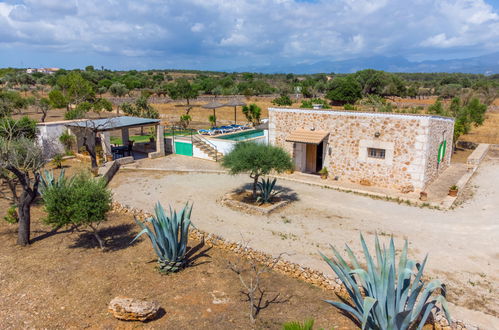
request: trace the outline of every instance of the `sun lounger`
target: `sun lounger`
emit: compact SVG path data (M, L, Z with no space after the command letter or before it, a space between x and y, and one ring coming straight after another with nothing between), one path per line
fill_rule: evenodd
M217 133L215 129L208 129L210 130L203 129L199 129L198 132L199 134L204 135L209 135L211 136L216 134Z

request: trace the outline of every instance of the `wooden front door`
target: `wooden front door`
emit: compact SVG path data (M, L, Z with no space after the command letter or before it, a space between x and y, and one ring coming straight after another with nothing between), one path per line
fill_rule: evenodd
M317 162L317 146L313 144L306 144L306 171L309 172L315 173L316 172Z

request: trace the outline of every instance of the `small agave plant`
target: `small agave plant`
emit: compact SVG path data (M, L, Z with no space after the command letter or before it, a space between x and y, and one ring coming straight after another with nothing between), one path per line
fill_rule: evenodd
M262 178L261 180L262 181L257 183L257 187L260 193L260 195L257 199L257 203L260 202L261 204L268 203L276 196L282 191L278 190L277 189L276 191L275 186L277 180L275 177L272 181L268 178L266 180Z
M335 258L329 259L321 253L324 259L340 279L345 287L352 301L352 305L327 300L328 303L352 315L362 325L362 329L387 329L402 330L412 328L422 329L431 311L439 303L444 310L446 318L450 322L444 286L439 280L433 280L426 285L422 278L425 265L427 260L427 255L421 265L407 258L408 244L406 240L397 265L393 237L390 241L389 248L381 248L377 235L375 241L376 264L367 247L364 239L361 234L361 242L367 266L367 270L362 267L350 248L346 244L346 251L349 257L351 266L345 261L336 249L332 247ZM358 288L360 284L362 291Z
M180 270L185 266L186 260L185 258L187 247L189 228L191 224L191 219L192 205L186 204L180 212L177 212L170 207L168 216L159 202L155 205L155 216L145 220L152 225L154 231L151 230L148 225L136 219L135 220L142 229L131 243L132 243L144 234L147 234L158 257L159 271L162 273L172 273Z
M41 175L40 178L39 192L41 196L47 189L55 186L56 187L62 185L66 179L65 176L65 171L63 168L60 172L58 179L55 178L54 175L53 171L51 171L45 170L45 175Z

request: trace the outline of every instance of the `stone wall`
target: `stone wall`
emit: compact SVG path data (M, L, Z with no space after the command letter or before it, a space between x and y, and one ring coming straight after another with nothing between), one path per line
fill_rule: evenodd
M392 188L406 191L412 189L423 190L428 182L435 179L436 153L433 160L429 160L438 150L438 145L441 141L435 137L442 136L441 129L447 129L446 136L453 133L453 120L443 117L361 112L269 108L269 143L281 146L294 156L293 143L285 141L290 133L298 129L315 130L322 130L331 132L325 141L324 166L328 168L330 177L337 177L340 181L369 184L387 188ZM367 148L381 148L386 150L386 159L379 159L367 157ZM444 162L446 167L449 163L451 153L449 149ZM452 144L452 138L448 139L448 149Z
M426 150L426 155L425 159L426 161L424 183L426 186L437 178L450 164L452 155L452 151L454 128L454 120L438 117L430 117L429 129L427 137ZM438 152L440 144L445 140L446 142L446 148L445 155L442 161L438 165Z

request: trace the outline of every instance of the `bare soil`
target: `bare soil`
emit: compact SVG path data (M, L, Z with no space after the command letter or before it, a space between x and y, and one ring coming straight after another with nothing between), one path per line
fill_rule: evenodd
M181 272L167 276L159 274L155 269L155 255L147 237L129 245L139 230L131 216L117 213L110 213L100 232L106 243L106 250L99 249L93 236L85 233L72 233L62 229L55 233L41 221L45 215L42 204L38 203L32 210L32 246L20 247L16 245L16 226L0 220L0 310L1 329L35 328L79 328L128 329L140 327L164 329L246 329L252 327L248 314L248 305L242 292L242 286L236 274L229 269L228 262L247 266L248 261L224 250L207 247L197 241L189 241L189 258L191 265ZM262 287L265 291L264 301L280 294L278 301L261 310L254 327L279 329L283 322L313 318L318 326L326 328L345 329L355 328L355 323L321 300L337 298L332 292L312 286L304 282L271 271L265 274ZM158 301L163 309L158 318L145 324L116 321L107 310L108 301L119 295ZM0 216L4 216L8 203L5 199L0 199ZM75 166L66 168L69 174L75 171Z

